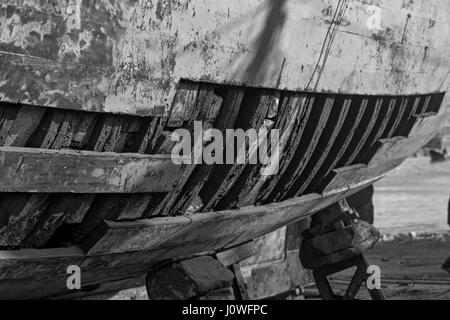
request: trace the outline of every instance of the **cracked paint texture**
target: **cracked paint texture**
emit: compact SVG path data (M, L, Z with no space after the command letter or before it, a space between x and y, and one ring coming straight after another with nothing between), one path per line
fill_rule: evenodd
M0 97L2 101L17 102L43 106L140 115L162 115L168 113L179 79L303 91L334 92L339 93L400 95L446 91L450 84L450 65L448 57L450 42L449 22L450 6L447 0L417 1L379 0L366 1L354 0L333 1L329 0L124 0L3 0L0 6ZM369 28L375 11L377 15L376 28Z

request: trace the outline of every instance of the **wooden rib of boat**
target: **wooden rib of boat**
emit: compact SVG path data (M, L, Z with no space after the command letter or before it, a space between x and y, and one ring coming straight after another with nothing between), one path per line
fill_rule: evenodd
M432 138L442 126L449 111L450 62L448 58L450 5L447 0L396 1L322 0L125 0L66 1L4 0L0 4L0 292L0 298L33 298L58 296L70 293L66 285L68 265L81 266L84 289L101 284L126 285L128 279L135 279L163 263L195 255L215 253L242 244L315 213L379 180ZM283 150L277 175L260 176L261 165L174 165L168 157L173 146L169 135L178 128L191 130L196 119L218 129L279 128Z

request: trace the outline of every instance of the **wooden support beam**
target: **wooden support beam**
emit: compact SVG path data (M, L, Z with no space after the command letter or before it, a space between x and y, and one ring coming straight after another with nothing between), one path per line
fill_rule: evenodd
M169 156L107 153L85 151L53 150L1 147L0 152L0 192L52 193L137 193L166 192L175 190L179 179L183 175L184 166L175 165Z
M146 279L147 290L150 300L184 300L202 297L210 292L231 287L234 279L233 273L222 265L219 261L207 256L206 256L178 262L156 271L150 273Z

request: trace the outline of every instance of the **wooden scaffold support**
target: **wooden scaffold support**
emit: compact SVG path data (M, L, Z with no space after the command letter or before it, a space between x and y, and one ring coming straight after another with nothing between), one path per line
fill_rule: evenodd
M367 272L369 265L364 256L364 252L374 247L380 238L380 234L372 225L357 219L357 215L349 208L344 200L338 204L318 213L313 217L310 228L303 232L303 240L300 255L304 267L312 270L316 284L322 299L327 300L354 300L363 284L367 285L366 281L370 277ZM353 267L357 267L355 273L344 295L340 296L335 294L327 277ZM379 288L370 288L366 286L372 299L375 300L384 300L383 294Z

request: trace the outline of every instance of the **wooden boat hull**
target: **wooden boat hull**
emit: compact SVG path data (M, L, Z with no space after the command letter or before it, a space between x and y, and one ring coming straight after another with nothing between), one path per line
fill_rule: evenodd
M413 137L399 140L390 153L379 154L387 161L363 169L357 166L356 170L366 170L366 176L360 181L361 175L354 175L338 188L323 195L309 195L276 204L244 208L232 211L199 214L189 217L160 218L122 223L107 222L98 228L107 228L104 238L87 251L77 247L54 249L29 249L0 251L0 267L2 271L0 277L0 299L22 299L59 296L74 297L88 295L89 292L70 292L66 287L68 265L76 265L82 268L83 285L87 288L92 285L104 284L94 292L112 291L137 286L147 272L167 261L179 259L199 254L210 254L249 241L283 226L302 219L371 184L387 173L389 167L393 168L402 162L410 152L418 147L432 135ZM435 124L431 121L422 121L423 130Z
M67 268L73 264L81 268L83 289L105 291L134 285L147 271L173 260L201 254L212 254L246 242L304 218L377 181L419 149L439 131L448 116L450 62L447 57L448 29L446 22L450 7L445 0L402 2L387 0L369 4L358 1L231 0L223 1L100 1L26 1L8 0L0 3L0 101L0 159L1 163L0 238L0 298L19 299L88 294L83 292L71 293L67 286ZM260 175L261 165L193 165L174 167L168 158L171 148L169 136L177 127L191 130L193 121L200 120L222 131L228 128L279 128L284 148L278 173L267 178Z

